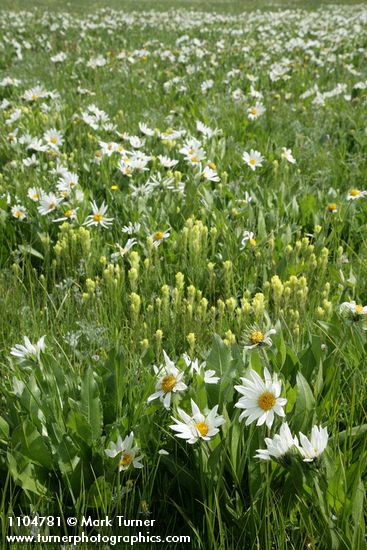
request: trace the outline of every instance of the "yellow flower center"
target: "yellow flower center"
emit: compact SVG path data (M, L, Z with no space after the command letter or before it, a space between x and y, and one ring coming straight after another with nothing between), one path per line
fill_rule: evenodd
M209 168L213 169L211 170L216 170L216 164L213 162L209 162L208 164Z
M33 101L37 99L37 95L33 94L31 97L31 98Z
M355 312L358 314L362 314L363 312L363 306L358 304L358 305L355 306Z
M120 462L120 466L127 466L131 464L133 460L133 458L131 454L127 452L123 452L122 455Z
M35 193L37 194L33 194L32 197L32 198L34 201L38 201L40 197L39 198L39 194Z
M352 189L350 193L350 195L354 197L359 195L360 193L360 191L356 189Z
M256 246L256 240L252 238L252 239L249 240L250 245L254 247Z
M257 115L257 109L254 107L252 107L250 111L251 114L255 116Z
M256 345L261 344L264 340L264 334L260 331L254 331L250 336L250 338L251 344L255 344Z
M114 183L111 187L111 191L112 190L114 191L118 189L118 186L115 184Z
M335 212L337 209L337 204L335 203L329 203L327 206L327 210L330 212Z
M20 218L22 216L22 212L18 210L15 212L15 217L18 218Z
M168 375L164 377L163 378L161 382L161 387L164 393L168 393L172 391L175 386L177 381L175 376L172 375Z
M53 144L56 144L57 142L57 138L53 136L53 137L50 138L50 142Z
M158 231L154 234L153 239L155 241L157 241L162 240L163 236L163 232L162 231Z
M112 144L108 144L107 148L108 150L112 150L113 146Z
M74 211L70 209L66 211L65 211L64 215L66 216L64 217L70 218L72 216L73 212Z
M252 159L249 159L249 163L250 165L254 165L256 164L256 160L254 158L250 158Z
M192 156L191 159L191 161L195 163L195 162L199 162L197 161L199 160L197 156Z
M103 215L100 213L95 213L93 216L93 220L97 222L101 222L103 219Z
M96 157L101 157L102 155L103 154L99 151L98 150L95 154Z
M56 208L56 203L52 202L51 202L48 207L49 210L51 210L55 208Z
M207 435L209 428L207 424L203 422L199 422L195 424L195 426L199 432L202 437L204 437Z
M271 410L274 406L276 402L276 399L273 393L269 392L265 392L259 396L258 400L258 404L261 409L265 411Z

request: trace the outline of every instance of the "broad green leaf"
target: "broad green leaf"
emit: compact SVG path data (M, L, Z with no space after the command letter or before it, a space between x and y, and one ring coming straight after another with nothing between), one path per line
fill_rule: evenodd
M60 470L63 475L69 476L73 474L79 464L81 459L78 450L72 440L69 436L65 435L62 441L57 450L57 459Z
M79 437L89 445L91 444L92 440L92 429L90 425L84 417L77 411L74 410L69 413L66 423L67 427Z
M24 465L22 457L17 453L7 452L7 459L9 470L14 481L18 485L25 491L29 491L38 495L45 495L47 491L46 485L43 485L37 477L35 465L29 462Z
M19 250L24 254L29 254L36 257L40 259L44 259L44 256L39 252L29 245L18 245Z
M308 383L302 374L299 372L296 377L297 385L297 394L292 421L292 429L295 431L304 431L309 429L312 423L315 406L315 400L311 389Z
M354 524L353 537L353 548L357 549L363 548L364 542L364 521L363 517L364 505L366 494L364 484L360 478L355 491L351 505L352 509L352 515Z
M12 436L12 443L19 453L31 460L32 462L48 469L52 469L52 457L49 449L46 443L45 438L41 436L31 421L25 420L22 424L15 429Z
M214 369L219 376L223 376L227 372L230 367L232 359L232 356L230 348L226 346L222 340L219 335L215 334L213 338L212 347L211 351L207 360L207 365L209 369Z
M0 419L0 438L7 440L9 436L9 426L7 422L1 416Z
M92 439L95 440L101 436L102 430L102 421L103 423L101 402L100 402L98 385L95 378L92 368L88 368L85 373L81 389L81 413L85 418L91 429Z

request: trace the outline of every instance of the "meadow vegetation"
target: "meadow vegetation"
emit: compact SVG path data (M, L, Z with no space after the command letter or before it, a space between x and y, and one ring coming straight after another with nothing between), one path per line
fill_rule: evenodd
M191 535L190 545L162 542L159 548L359 550L365 548L367 436L366 400L367 308L367 187L366 172L367 12L363 4L287 4L219 2L142 3L136 8L130 2L45 3L33 8L5 0L0 11L0 366L1 370L0 419L1 538L5 549L8 534L30 534L29 526L9 526L8 516L58 516L61 525L33 526L32 533L77 534L86 528L67 526L68 516L153 518L152 535ZM96 526L88 532L123 535L127 531Z

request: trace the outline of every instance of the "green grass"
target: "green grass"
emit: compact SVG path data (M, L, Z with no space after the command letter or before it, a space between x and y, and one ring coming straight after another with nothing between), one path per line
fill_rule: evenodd
M365 320L367 251L365 88L365 34L361 4L329 7L327 3L187 2L42 2L31 3L3 0L0 14L0 369L3 382L0 392L0 448L1 542L5 550L8 535L30 535L29 526L9 526L9 516L60 516L60 525L41 526L41 534L80 536L82 528L66 525L68 516L154 518L150 535L190 535L190 549L362 550L366 543L366 324ZM265 367L282 382L285 418L276 415L271 427L240 421L238 385L254 371L263 378ZM307 464L296 445L277 460L266 462L254 457L279 430L286 419L293 435L310 435L313 425L328 428L328 443L317 459ZM217 408L224 421L212 438L189 443L177 438L171 426L182 410L191 415L192 399L202 412ZM134 468L120 445L114 458L104 451L132 433L144 468ZM43 214L27 192L32 188L57 195L58 206ZM148 399L159 388L166 394L180 372L187 387L173 394L169 411L159 399ZM13 348L27 336L34 345L45 334L45 347L18 360ZM61 195L59 164L78 177L77 187ZM87 535L136 535L136 531L116 528L85 528ZM112 218L107 227L86 224L93 216L91 201L108 208L94 219ZM92 104L104 112L108 126L94 125L86 113ZM263 164L252 171L242 156L253 149L263 154ZM23 94L39 84L53 97L31 99ZM165 365L164 350L178 370L157 374L153 367ZM134 165L134 149L150 156L142 170ZM57 128L64 141L54 147L45 132ZM158 154L178 161L170 170L159 165ZM248 114L258 101L266 110L254 121ZM46 151L26 149L31 138L40 139ZM196 126L199 120L217 133L206 138ZM182 149L189 137L200 141L187 156ZM114 255L131 237L137 242L117 259ZM206 180L204 167L214 169L219 181ZM1 85L5 77L20 79L19 87ZM102 55L105 65L92 69L89 61ZM67 58L56 65L50 57L65 51ZM129 223L141 224L129 235L121 231ZM296 164L285 160L283 148L291 149ZM179 543L162 542L161 548L183 548ZM339 307L345 302L358 305L354 312ZM139 122L153 130L150 137L141 132ZM31 11L8 18L9 9ZM351 190L361 191L359 198L350 201ZM207 383L208 369L219 383ZM195 372L186 355L199 361ZM33 152L38 165L26 166ZM146 140L136 144L124 133ZM271 343L261 339L272 328ZM185 135L172 136L171 130L185 130ZM130 548L126 540L115 547ZM169 230L158 247L156 241Z

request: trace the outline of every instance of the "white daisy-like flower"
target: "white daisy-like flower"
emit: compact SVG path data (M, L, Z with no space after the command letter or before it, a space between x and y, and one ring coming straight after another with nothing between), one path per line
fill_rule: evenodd
M41 354L45 349L45 336L43 336L38 340L36 344L32 344L26 335L24 338L24 345L20 344L16 344L13 348L11 348L10 354L17 358L22 362L27 359L35 360L39 359Z
M177 165L179 161L168 157L163 155L158 155L157 157L159 160L162 167L167 168L171 168Z
M138 222L135 223L129 222L128 225L122 227L121 231L123 232L121 233L126 233L130 235L134 233L138 233L141 227L141 224Z
M30 199L34 202L39 202L41 198L44 194L43 190L35 187L32 187L28 189L27 194Z
M355 317L359 318L361 316L367 315L367 306L362 306L361 304L357 304L354 300L350 302L343 302L340 306L340 312L345 314L350 314Z
M39 139L35 137L34 139L33 137L27 146L27 149L32 151L43 152L47 151L48 147L47 145L42 142L43 141Z
M256 246L256 240L254 237L254 233L251 231L245 230L243 233L242 239L241 242L241 250L245 249L249 243L250 246Z
M259 152L252 149L251 148L250 153L246 152L244 152L242 157L245 163L250 167L252 171L253 171L257 170L255 169L262 166L262 162L264 159L260 152Z
M259 102L257 102L254 106L247 108L248 118L251 120L255 120L261 116L266 110L263 104Z
M27 167L33 166L37 166L39 163L34 153L33 155L32 153L31 157L28 157L22 160L22 164Z
M152 234L151 237L153 241L153 245L154 247L158 247L164 240L170 237L170 229L163 231L157 231Z
M78 179L79 181L78 175L75 173L70 172L66 171L59 179L57 184L57 188L62 195L65 196L69 196L78 184Z
M333 214L337 213L338 209L337 204L335 203L328 203L326 207L326 210L331 213Z
M154 129L149 128L145 123L141 122L140 121L138 125L140 130L144 135L146 135L150 137L154 136L155 132Z
M62 197L58 197L52 192L48 194L43 194L39 201L39 205L37 209L40 214L42 215L46 215L52 212L58 207L59 203L63 200Z
M353 188L355 189L351 189L346 198L349 201L353 201L360 198L367 196L367 191L363 191Z
M110 218L106 217L106 213L108 208L104 201L100 207L96 205L95 201L91 201L91 205L93 213L87 217L83 225L88 226L95 226L99 225L107 229L113 222L114 218Z
M245 350L249 350L253 349L257 347L268 346L272 346L272 341L270 337L271 335L276 333L276 330L273 328L265 333L259 330L255 330L251 331L248 335L249 343L242 348Z
M77 213L78 207L74 208L69 208L66 210L65 211L63 216L59 218L53 220L53 222L59 222L75 220L77 216Z
M193 444L197 442L200 439L207 441L216 436L219 431L218 427L225 422L223 416L217 414L218 408L218 404L206 414L202 413L196 403L191 399L192 416L188 415L186 412L179 408L178 409L178 414L181 420L172 417L175 423L169 427L176 432L177 437L187 440L188 443Z
M196 127L198 131L204 135L205 137L209 139L216 135L221 131L217 129L213 129L207 126L202 122L201 121L197 121L196 123Z
M61 133L57 130L54 128L51 129L45 132L43 137L45 141L51 149L58 150L58 149L63 143L63 137Z
M115 247L116 246L118 250L110 255L112 260L116 260L125 256L126 254L137 242L135 238L131 238L133 239L128 239L128 240L125 245L126 246L122 246L118 243L115 243Z
M134 434L132 431L130 435L126 436L123 441L120 435L115 443L111 441L109 447L105 451L106 455L111 458L115 458L119 454L121 454L119 465L119 471L123 471L128 469L132 464L133 467L139 469L144 467L141 461L143 459L143 455L137 456L140 452L138 446L134 444Z
M205 180L210 181L217 183L220 182L220 178L216 170L207 165L208 166L205 166L203 171L202 172L202 176Z
M215 376L216 372L210 369L206 370L206 362L204 361L200 365L198 359L191 359L188 354L184 353L183 356L186 365L189 369L190 376L193 376L194 372L199 375L204 375L204 383L209 384L216 384L220 381L220 377Z
M158 377L156 385L156 391L148 397L148 403L158 398L161 400L165 408L169 410L171 403L172 393L186 390L187 388L186 384L182 381L183 373L179 371L163 349L165 365L161 365L160 369L154 366L154 370Z
M239 89L237 89L232 92L232 96L234 100L239 100L243 98L243 92Z
M11 208L11 210L12 216L19 220L21 220L25 219L27 215L27 211L22 205L19 204L15 205Z
M311 432L311 439L309 440L303 433L299 432L300 442L299 450L303 458L303 462L312 462L322 454L326 447L328 442L328 435L327 428L317 427L319 426L313 425Z
M274 436L273 439L269 438L265 438L265 443L268 449L258 449L256 452L255 458L259 458L263 460L269 460L273 459L281 461L286 455L294 449L298 449L299 445L297 436L292 436L290 429L287 423L283 423L281 427L279 433Z
M296 162L295 158L293 157L291 149L286 149L288 148L283 147L281 157L288 162L292 164L295 164Z
M136 136L130 136L129 139L130 144L133 148L138 149L144 146L145 144L145 139L141 139L140 137Z
M257 420L257 427L265 423L270 429L274 420L274 414L284 417L285 413L283 408L288 400L280 397L281 389L281 384L276 373L272 377L266 367L264 369L264 380L252 369L249 373L249 378L241 378L242 385L234 386L236 390L243 395L235 405L236 408L244 409L240 415L239 420L246 418L246 426Z
M22 97L27 101L31 102L35 101L40 98L46 97L47 93L45 89L41 86L37 86L35 87L25 91Z
M59 53L55 55L50 57L51 62L56 63L61 63L66 60L67 56L65 52L59 52Z

